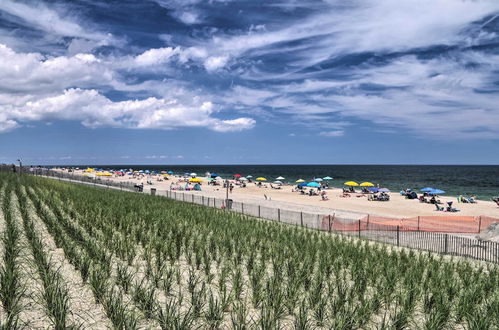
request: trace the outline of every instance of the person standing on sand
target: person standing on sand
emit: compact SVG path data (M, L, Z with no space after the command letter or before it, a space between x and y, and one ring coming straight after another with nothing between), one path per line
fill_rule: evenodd
M231 194L234 187L232 183L231 182L229 188L230 192Z

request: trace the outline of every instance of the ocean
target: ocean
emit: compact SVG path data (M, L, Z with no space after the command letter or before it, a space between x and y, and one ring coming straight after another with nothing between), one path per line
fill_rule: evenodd
M418 190L424 187L431 187L444 190L448 196L467 195L474 195L483 200L499 195L499 165L485 165L481 166L471 165L79 165L80 169L87 166L108 169L125 169L159 171L172 171L179 174L194 172L201 176L206 172L216 173L225 178L237 173L244 176L251 175L255 178L261 176L273 181L276 177L281 176L285 178L284 182L293 182L300 178L307 180L311 180L316 177L334 177L329 182L332 187L342 187L344 182L353 180L359 183L368 181L396 192L407 188Z

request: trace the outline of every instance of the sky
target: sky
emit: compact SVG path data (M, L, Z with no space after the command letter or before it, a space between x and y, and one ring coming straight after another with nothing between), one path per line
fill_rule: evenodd
M11 163L21 158L25 164L416 164L499 164L499 0L487 0L132 0L40 0L36 1L0 0L0 163Z

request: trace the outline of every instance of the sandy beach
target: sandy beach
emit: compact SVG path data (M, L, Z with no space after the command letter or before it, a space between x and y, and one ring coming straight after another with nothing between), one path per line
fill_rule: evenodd
M234 189L229 194L229 198L239 202L280 207L292 210L326 214L346 215L360 218L368 214L373 215L391 217L405 217L446 215L499 217L499 207L492 201L479 201L475 204L457 203L457 196L438 196L444 207L447 201L453 201L453 207L460 211L453 213L437 211L435 205L422 203L417 200L410 200L396 192L389 193L391 201L369 201L366 195L360 193L350 194L350 197L342 197L342 188L333 188L326 190L329 200L324 200L319 196L309 196L293 191L294 186L285 185L280 189L272 189L269 183L263 183L261 188L255 183L248 183L244 188L234 184ZM74 170L73 174L100 178L103 182L110 180L117 182L127 182L137 184L144 184L144 191L149 192L151 188L156 188L159 192L169 190L172 182L184 186L186 181L180 176L168 176L162 181L156 180L164 176L156 175L144 175L140 177L126 176L96 176L95 172L86 173L82 170ZM210 197L225 198L226 190L221 186L208 185L206 178L200 176L202 191L187 191L192 193ZM69 172L65 169L58 169L58 171ZM149 180L152 184L146 184Z

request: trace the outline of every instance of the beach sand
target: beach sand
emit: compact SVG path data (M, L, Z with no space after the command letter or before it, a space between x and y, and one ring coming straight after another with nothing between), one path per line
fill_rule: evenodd
M333 214L353 218L361 218L368 214L377 216L396 217L439 216L487 216L499 218L499 208L493 201L479 201L475 204L457 203L457 196L440 196L439 199L444 203L440 206L447 206L446 201L453 201L453 207L459 209L459 212L453 213L436 211L435 205L422 203L417 200L408 200L397 192L389 193L391 200L386 202L376 201L368 201L367 196L360 194L352 194L348 198L341 197L343 189L337 188L326 190L329 200L323 201L320 196L314 196L302 195L297 192L291 192L294 186L286 185L279 190L270 188L270 184L266 184L267 188L259 187L254 183L249 183L244 189L236 185L228 197L236 202L249 203L299 211L324 214ZM130 182L136 184L144 183L144 192L149 192L151 188L156 188L159 194L163 191L170 190L170 182L178 182L184 186L185 182L180 183L181 177L169 176L169 180L158 182L154 175L146 175L141 178L135 178L131 176L111 177L100 177L102 181L111 180L117 182ZM209 197L216 197L222 199L226 198L226 190L221 186L208 185L204 178L200 178L203 180L202 191L187 191L186 193L192 193ZM83 175L83 170L75 170L74 175ZM152 181L152 185L147 184L147 181ZM86 174L91 177L96 174ZM68 171L59 169L57 171Z

